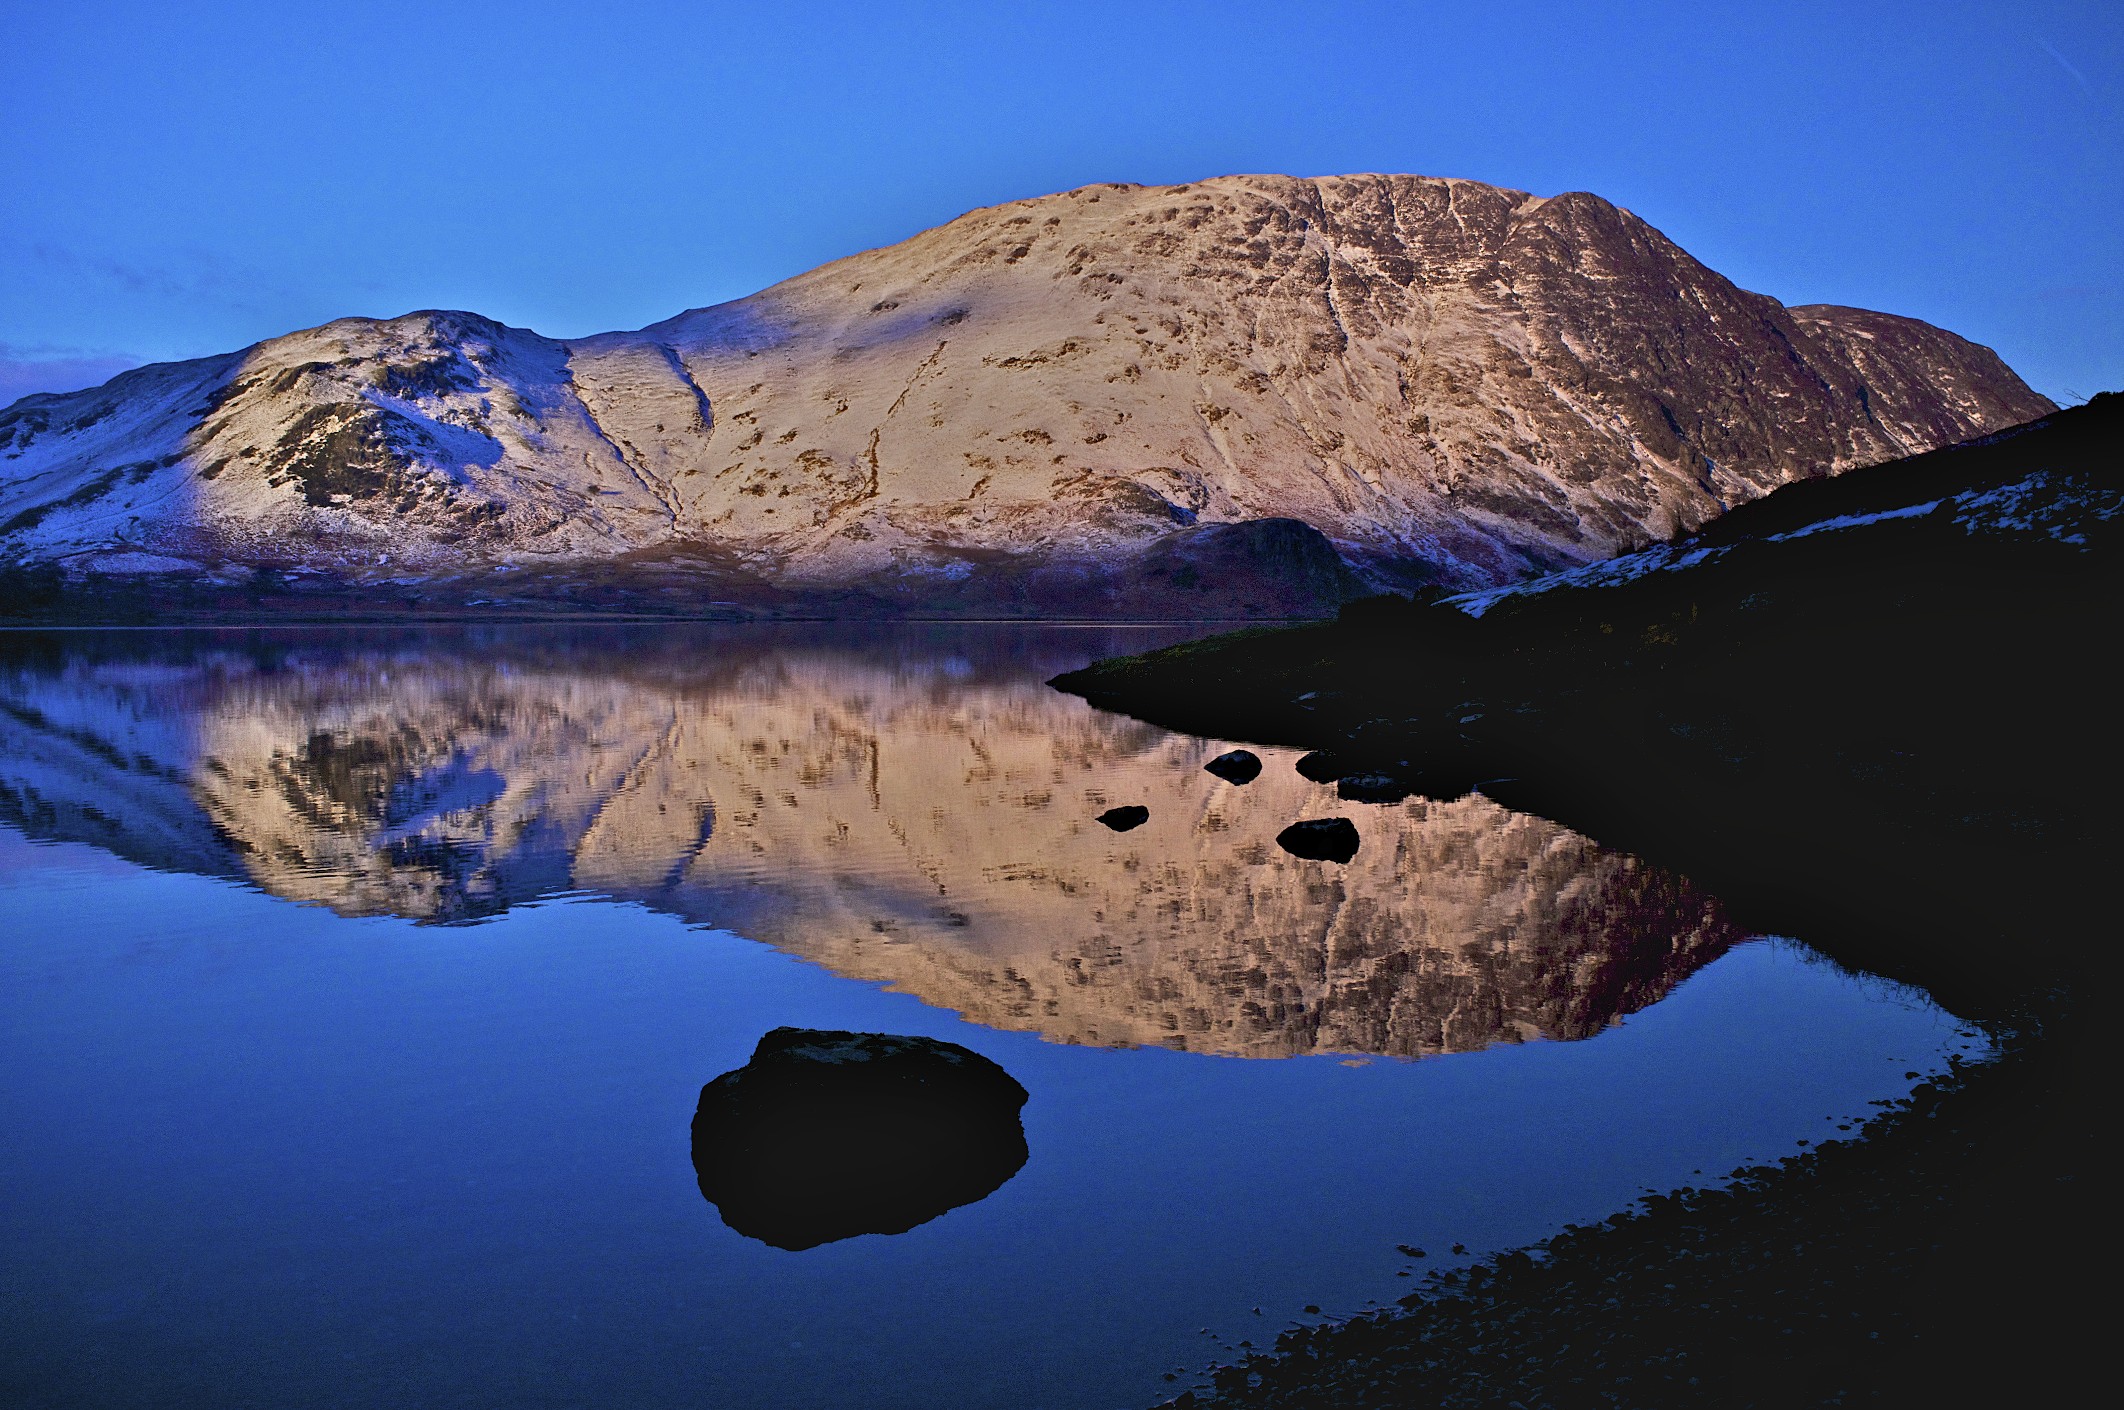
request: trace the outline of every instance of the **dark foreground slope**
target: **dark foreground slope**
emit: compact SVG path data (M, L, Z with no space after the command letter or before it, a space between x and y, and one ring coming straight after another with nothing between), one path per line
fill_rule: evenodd
M1089 667L1054 682L1102 706L1194 732L1310 746L1331 753L1341 772L1391 776L1408 792L1454 797L1470 787L1676 867L1719 892L1756 929L1798 935L1846 961L1924 986L1967 1015L2003 1013L2090 959L2086 925L2110 866L2119 757L2110 684L2119 626L2118 541L2124 534L2124 397L2111 396L1988 441L1794 487L1733 512L1693 539L1568 575L1559 586L1497 598L1478 620L1451 605L1382 598L1351 605L1336 624L1237 634Z
M1277 1354L1227 1372L1201 1403L1264 1405L1703 1405L2047 1403L2091 1364L2090 1311L2072 1290L2110 1219L2092 1148L2096 1115L2110 1105L2101 1005L2115 978L2113 888L2119 755L2110 677L2119 634L2118 536L2124 533L2124 397L2110 396L1993 439L1786 490L1719 520L1703 535L1492 602L1479 620L1453 606L1374 599L1332 625L1230 637L1091 668L1057 680L1099 704L1191 731L1310 745L1367 793L1483 791L1684 872L1726 900L1744 926L1799 936L1840 962L1916 985L1989 1028L2006 1052L1878 1120L1867 1137L1587 1232L1417 1296L1406 1313L1291 1336Z

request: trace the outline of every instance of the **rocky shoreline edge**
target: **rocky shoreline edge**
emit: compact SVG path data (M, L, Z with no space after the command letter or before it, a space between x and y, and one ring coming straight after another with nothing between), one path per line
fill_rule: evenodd
M1601 1224L1568 1228L1545 1242L1430 1278L1397 1307L1281 1334L1272 1347L1222 1367L1165 1404L1177 1410L1278 1410L1379 1406L1493 1407L1578 1406L1711 1407L2043 1403L2062 1396L2098 1346L2094 1306L2065 1292L2098 1210L2088 1072L2056 1043L2013 1034L1993 1060L1959 1063L1852 1134L1770 1164L1735 1171L1723 1185L1652 1196Z

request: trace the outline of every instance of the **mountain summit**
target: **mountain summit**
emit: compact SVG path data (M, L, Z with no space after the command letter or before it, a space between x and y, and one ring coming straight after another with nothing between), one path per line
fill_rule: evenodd
M1733 286L1630 213L1585 192L1546 198L1467 181L1369 175L1313 179L1242 175L1171 187L1105 185L979 210L899 244L840 260L749 297L629 332L558 341L460 312L342 320L223 356L136 369L91 392L26 398L0 414L0 559L94 574L147 574L236 583L262 572L466 601L635 584L684 601L763 595L892 609L1120 612L1195 598L1207 607L1293 610L1373 584L1487 586L1641 547L1790 481L1919 452L2026 421L2053 409L1989 350L1916 320L1830 306L1789 307Z

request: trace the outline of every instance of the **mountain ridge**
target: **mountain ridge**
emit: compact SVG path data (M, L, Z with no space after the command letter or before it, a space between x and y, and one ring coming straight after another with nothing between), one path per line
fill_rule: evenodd
M1990 432L2051 410L1989 350L1914 320L1819 304L1792 309L1731 285L1633 214L1585 192L1547 196L1438 178L1233 176L1166 188L1108 184L981 209L897 244L848 256L749 296L625 332L562 341L450 310L333 322L216 357L136 369L91 392L27 398L0 412L0 556L92 574L155 574L244 582L262 570L466 600L489 584L589 572L665 587L921 608L1047 613L1224 604L1273 616L1324 608L1369 586L1484 587L1642 547L1788 482ZM1259 520L1304 525L1320 538L1237 530ZM1204 564L1169 561L1214 528ZM1293 550L1307 565L1295 590L1283 575Z

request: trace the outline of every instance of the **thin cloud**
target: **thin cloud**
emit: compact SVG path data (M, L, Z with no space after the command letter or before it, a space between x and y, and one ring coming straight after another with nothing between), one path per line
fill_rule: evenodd
M111 348L49 343L18 343L0 340L0 362L125 358L131 355Z
M86 255L44 242L31 246L31 254L41 262L75 273L98 277L135 293L180 296L193 291L188 283L166 268L131 264L106 258Z
M0 408L34 393L62 393L97 386L122 372L141 365L144 359L126 354L88 353L82 350L23 346L0 343Z
M105 282L138 296L201 301L249 313L264 312L285 293L258 271L241 268L214 253L203 251L183 252L169 262L133 262L73 249L45 240L28 245L30 257L76 278Z
M2035 42L2069 74L2082 88L2091 97L2095 96L2095 91L2089 79L2046 39L2037 36Z

